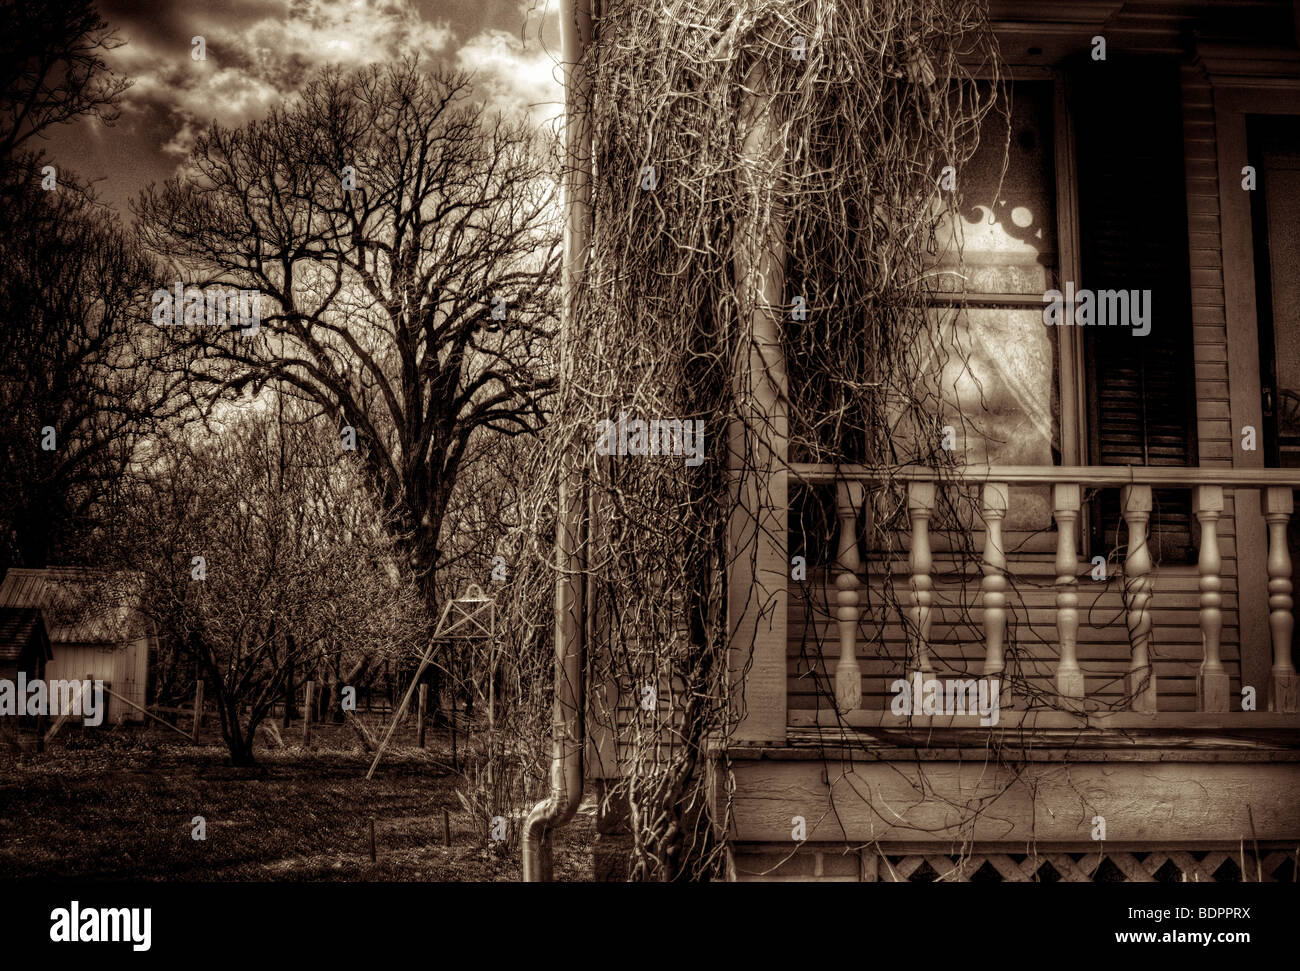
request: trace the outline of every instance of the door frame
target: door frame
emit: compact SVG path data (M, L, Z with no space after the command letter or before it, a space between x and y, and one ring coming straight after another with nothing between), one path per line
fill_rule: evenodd
M1241 169L1248 164L1247 115L1295 113L1300 100L1300 53L1293 49L1268 50L1234 45L1203 44L1198 47L1199 61L1208 73L1214 101L1230 406L1233 438L1232 459L1233 467L1264 467L1264 450L1245 452L1240 447L1242 428L1249 425L1262 434L1263 423L1259 325L1256 311L1255 262L1251 197L1242 187ZM1242 683L1266 695L1272 661L1267 585L1267 534L1259 502L1234 503Z

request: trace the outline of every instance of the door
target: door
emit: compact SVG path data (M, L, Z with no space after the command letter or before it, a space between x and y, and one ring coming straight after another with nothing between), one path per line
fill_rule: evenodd
M1252 227L1255 261L1257 317L1259 330L1263 432L1261 445L1267 467L1300 468L1300 115L1267 115L1248 118L1249 154L1257 169L1257 186L1252 199ZM1293 515L1288 527L1288 543L1294 563L1300 553L1300 523ZM1299 639L1292 644L1293 662L1297 659ZM1300 490L1296 490L1296 506L1300 509Z
M1248 127L1251 143L1251 157L1257 168L1257 186L1252 202L1258 323L1261 349L1261 385L1263 400L1265 464L1271 467L1300 468L1300 273L1300 137L1300 116L1251 116Z

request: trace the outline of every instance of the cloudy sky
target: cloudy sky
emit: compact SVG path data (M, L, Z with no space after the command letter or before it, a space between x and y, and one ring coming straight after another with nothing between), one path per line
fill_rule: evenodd
M100 13L125 44L106 57L112 70L135 82L123 97L121 117L111 129L94 119L76 121L60 128L45 146L52 162L96 180L101 199L122 209L144 186L172 175L188 150L193 134L212 120L231 126L264 115L269 107L292 95L314 68L327 64L350 66L386 62L411 51L475 73L475 95L504 110L525 112L539 125L560 114L558 0L205 0L201 3L99 0ZM203 36L207 60L193 59L191 39Z

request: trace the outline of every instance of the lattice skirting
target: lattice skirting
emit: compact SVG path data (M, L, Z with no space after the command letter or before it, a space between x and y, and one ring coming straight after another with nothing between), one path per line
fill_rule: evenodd
M1295 882L1298 848L1261 847L1257 858L1252 848L1233 850L1157 849L1148 851L1101 848L1087 852L1057 851L1045 846L1034 853L981 850L978 846L964 854L953 852L894 852L887 846L858 849L808 845L791 851L761 844L733 846L733 878L739 880L813 880L905 882L1241 882L1244 867L1246 882Z

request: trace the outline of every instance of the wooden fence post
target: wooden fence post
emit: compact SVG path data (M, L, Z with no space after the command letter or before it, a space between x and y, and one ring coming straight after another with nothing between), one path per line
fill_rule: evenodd
M192 738L195 743L198 743L203 707L204 686L201 677L196 683L192 732Z
M420 684L418 698L417 744L421 749L425 748L426 742L426 729L425 725L427 705L427 684Z
M287 666L286 681L283 699L284 709L282 718L283 728L287 731L290 727L293 704L295 695L294 674L294 666L291 661Z
M309 746L311 739L311 725L313 706L314 682L309 680L305 686L305 705L303 713L303 743L304 747Z

